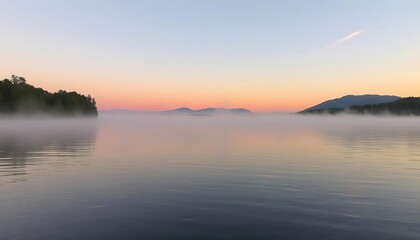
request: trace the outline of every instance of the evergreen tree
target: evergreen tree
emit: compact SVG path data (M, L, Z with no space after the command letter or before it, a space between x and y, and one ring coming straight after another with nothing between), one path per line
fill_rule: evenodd
M40 88L38 88L26 83L26 79L18 76L12 75L10 79L5 79L0 82L0 113L36 113L40 112L58 115L82 115L97 116L98 114L95 99L88 95L87 97L76 92L68 92L61 90L55 93L51 93Z

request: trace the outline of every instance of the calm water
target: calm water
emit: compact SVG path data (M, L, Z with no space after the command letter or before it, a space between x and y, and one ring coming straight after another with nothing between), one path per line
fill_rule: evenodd
M96 120L0 120L0 239L258 239L420 239L420 118L318 117L286 116L205 117L147 116L104 116Z

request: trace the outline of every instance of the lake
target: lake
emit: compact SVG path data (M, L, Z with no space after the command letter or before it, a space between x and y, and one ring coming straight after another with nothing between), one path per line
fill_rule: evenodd
M366 117L339 116L335 117L298 116L285 114L234 116L184 116L131 114L123 115L103 114L97 119L0 119L0 240L49 239L362 239L420 239L420 118Z

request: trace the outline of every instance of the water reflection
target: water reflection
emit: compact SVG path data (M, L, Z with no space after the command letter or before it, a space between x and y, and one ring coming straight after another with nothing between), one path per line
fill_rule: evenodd
M7 239L262 239L419 239L420 235L420 157L420 127L418 118L321 118L285 116L205 117L147 116L125 116L101 117L98 121L98 129L87 127L81 132L69 127L45 138L42 144L28 138L38 134L9 134L8 143L0 143L10 152L4 156L25 159L22 164L27 182L4 185L0 197L0 211L5 218L0 218L0 239ZM50 173L62 168L51 167L62 162L66 164L62 172ZM3 134L9 130L0 123L0 130Z
M23 181L27 179L26 174L39 174L51 171L59 171L69 165L78 164L88 164L86 158L90 156L94 150L94 146L96 133L96 123L91 120L74 119L72 120L60 120L34 119L30 120L18 119L8 119L0 121L0 184L11 182Z

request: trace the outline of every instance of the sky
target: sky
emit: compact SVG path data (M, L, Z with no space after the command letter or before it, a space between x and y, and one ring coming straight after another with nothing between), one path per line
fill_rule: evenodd
M212 107L247 108L256 112L289 111L298 111L329 99L351 94L382 94L403 96L420 96L420 1L416 0L272 0L112 0L0 0L0 79L15 75L26 77L28 83L52 91L64 90L90 94L95 97L100 110L122 109L159 111L181 107L200 108Z

